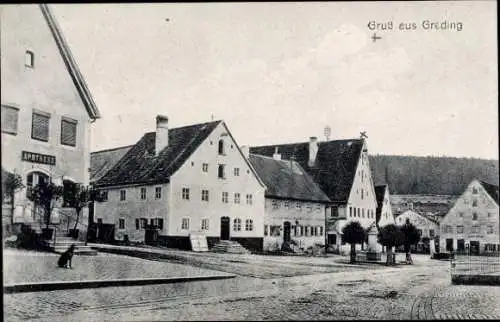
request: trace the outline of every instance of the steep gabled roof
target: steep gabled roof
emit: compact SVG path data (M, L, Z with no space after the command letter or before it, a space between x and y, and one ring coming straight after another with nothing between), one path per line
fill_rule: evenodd
M76 88L88 113L90 118L96 119L101 117L100 113L92 96L72 54L60 28L57 22L47 4L39 4L40 8L55 41L64 62Z
M490 196L496 203L498 206L499 202L499 186L488 183L484 181L478 180L483 187Z
M359 158L363 147L363 139L351 139L349 140L339 140L322 142L318 142L318 149L315 166L311 167L308 166L309 154L309 142L302 143L271 145L267 146L251 147L250 153L267 156L271 157L274 154L276 146L282 158L288 160L292 157L306 170L319 185L332 202L343 203L347 203L355 176Z
M168 134L168 146L161 151L157 156L155 155L156 133L152 132L147 133L132 147L128 151L105 175L96 182L96 186L103 187L136 184L149 184L169 182L169 177L177 171L208 136L222 121L213 121L204 123L169 129Z
M380 186L375 186L375 194L377 202L376 215L376 220L377 224L380 219L382 209L383 205L384 199L385 194L388 187L387 185L378 185Z
M90 173L90 182L94 182L98 180L106 174L115 164L119 162L122 157L134 146L130 145L128 146L121 147L92 152L90 156L90 166L91 164Z
M297 162L284 160L276 160L272 158L260 155L250 154L249 160L259 176L263 181L267 188L265 192L265 196L283 199L317 202L323 202L328 203L330 200L324 193L319 186L307 172Z

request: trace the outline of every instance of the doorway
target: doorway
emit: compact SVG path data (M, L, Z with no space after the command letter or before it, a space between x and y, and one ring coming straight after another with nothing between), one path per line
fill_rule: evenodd
M291 223L287 221L285 222L284 223L284 236L283 238L285 243L290 241L291 239Z
M223 240L229 240L230 236L230 218L226 216L225 217L221 217L220 228L220 239Z
M480 251L480 245L479 241L470 241L470 254L473 255L479 255Z

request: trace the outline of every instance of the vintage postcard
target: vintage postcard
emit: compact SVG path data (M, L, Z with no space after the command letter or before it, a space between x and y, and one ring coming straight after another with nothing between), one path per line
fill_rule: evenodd
M500 319L500 232L499 197L497 3L493 1L357 2L178 2L174 3L0 4L2 217L4 320L67 321L256 320L371 320Z

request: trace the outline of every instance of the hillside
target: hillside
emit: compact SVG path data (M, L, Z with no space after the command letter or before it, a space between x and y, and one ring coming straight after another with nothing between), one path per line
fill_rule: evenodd
M474 178L486 181L498 185L499 175L499 164L497 160L490 160L470 158L436 157L399 156L389 155L370 155L370 162L374 182L376 185L385 183L389 181L391 194L427 194L458 195L462 193L465 188Z

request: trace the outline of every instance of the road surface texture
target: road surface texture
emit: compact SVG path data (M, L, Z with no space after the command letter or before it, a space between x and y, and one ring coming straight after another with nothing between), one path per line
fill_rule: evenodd
M499 318L500 287L476 286L455 286L450 283L450 262L429 260L427 256L414 255L415 265L376 269L347 269L331 273L318 273L293 277L261 278L242 276L227 280L133 287L118 287L87 290L78 290L9 294L4 296L4 311L6 321L14 321L22 319L32 319L42 321L82 321L181 320L291 320L346 319L390 319ZM255 262L256 270L262 264L263 260ZM279 266L281 261L277 258L272 261ZM151 261L144 260L146 266ZM233 264L228 261L228 268Z
M138 258L101 253L95 256L73 256L72 269L65 269L57 267L57 262L59 255L50 253L4 249L3 260L4 284L36 282L91 280L127 279L132 278L158 278L221 275L221 272L192 266L173 263L165 263L154 261L145 261Z

